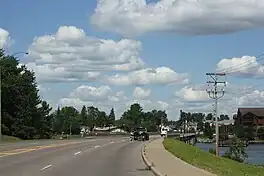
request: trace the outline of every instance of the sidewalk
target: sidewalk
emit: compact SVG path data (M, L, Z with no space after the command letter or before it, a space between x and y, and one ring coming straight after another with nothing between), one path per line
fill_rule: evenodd
M163 138L160 139L158 139L146 144L145 149L145 155L144 155L150 164L152 165L153 169L157 171L164 176L185 176L183 175L190 176L217 176L204 170L195 167L179 159L174 156L164 148L163 143ZM160 174L155 174L158 175Z

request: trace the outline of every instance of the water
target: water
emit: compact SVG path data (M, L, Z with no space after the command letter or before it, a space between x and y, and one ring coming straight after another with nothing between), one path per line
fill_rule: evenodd
M245 148L246 154L247 152L248 157L245 162L246 162L250 164L264 165L264 144L256 144L252 145L249 145L249 146ZM203 150L208 152L209 150L209 148L215 148L215 144L202 143L198 143L195 145ZM228 147L219 147L219 151L220 155L224 154L228 149Z

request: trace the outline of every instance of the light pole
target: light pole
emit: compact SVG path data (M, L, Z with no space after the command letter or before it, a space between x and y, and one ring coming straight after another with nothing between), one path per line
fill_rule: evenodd
M2 114L1 101L2 103L1 97L2 93L1 86L1 82L2 80L1 75L2 69L0 65L0 112L1 110L0 117L0 143L2 140ZM19 54L29 55L28 54L30 53L26 52L17 52L11 55L14 57Z

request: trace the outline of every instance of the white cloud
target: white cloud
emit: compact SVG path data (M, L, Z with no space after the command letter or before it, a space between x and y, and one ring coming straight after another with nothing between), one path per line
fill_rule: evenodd
M11 38L9 32L7 30L0 28L0 49L3 48L8 47L11 43Z
M198 89L193 88L195 87L190 86L186 86L184 87L180 90L176 92L175 93L176 96L181 98L185 101L195 102L206 101L210 100L208 95L205 89L204 90Z
M206 98L207 95L203 91L204 85L199 85L185 86L181 89L176 92L177 97L165 100L158 100L154 99L150 96L144 99L136 98L133 96L129 97L125 96L126 92L122 91L116 92L107 86L93 87L82 85L77 88L70 93L68 97L62 98L59 102L60 105L67 106L74 106L80 110L83 105L90 106L95 106L104 111L108 113L113 106L115 110L118 119L122 114L125 111L129 108L131 104L136 103L140 103L144 110L145 111L149 111L153 109L166 110L169 119L178 119L180 110L191 112L201 112L208 113L213 112L213 99ZM258 89L251 86L229 84L226 89L226 93L224 97L219 100L219 114L227 114L232 118L232 114L236 112L238 107L257 106L264 106L264 90ZM189 91L190 95L187 94Z
M110 96L111 92L111 88L108 86L95 87L84 85L82 85L78 87L70 94L69 98L77 98L83 101L100 101L108 100L108 96Z
M259 28L264 26L264 1L260 0L223 0L219 1L215 0L161 0L155 3L147 3L146 0L98 0L97 6L91 19L91 22L101 29L112 31L125 35L133 36L152 31L170 31L187 34L220 34L233 32L255 28Z
M151 93L151 90L149 89L144 89L140 87L136 87L133 92L133 97L136 99L145 99L149 97Z
M138 41L127 39L123 39L119 41L110 40L95 38L87 35L83 30L73 26L61 26L55 34L35 37L33 42L30 46L28 50L30 54L27 61L27 67L34 70L36 73L37 78L39 82L69 81L77 81L84 80L93 81L99 79L102 72L109 71L129 71L141 68L143 67L144 63L139 56L139 52L141 51L141 43Z
M244 56L240 58L238 58L222 59L217 65L217 70L229 74L233 74L239 76L253 76L264 77L264 65L258 62L257 58L253 56Z
M127 74L117 74L113 76L109 76L107 81L111 84L116 85L136 85L157 84L170 84L175 83L180 84L184 84L188 83L188 75L184 73L178 73L171 69L166 67L159 67L155 69L149 68L147 68L131 72Z
M238 105L243 106L264 106L264 89L263 91L259 90L254 90L254 91L250 93L245 95L238 98Z

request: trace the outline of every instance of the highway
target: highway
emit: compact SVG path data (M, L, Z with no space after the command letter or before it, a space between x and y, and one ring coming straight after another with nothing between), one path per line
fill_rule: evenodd
M153 176L151 171L147 170L141 158L140 151L144 143L141 141L129 141L128 137L100 137L93 139L57 140L49 140L25 142L20 143L4 144L0 144L0 176L88 176L86 175L95 176Z

